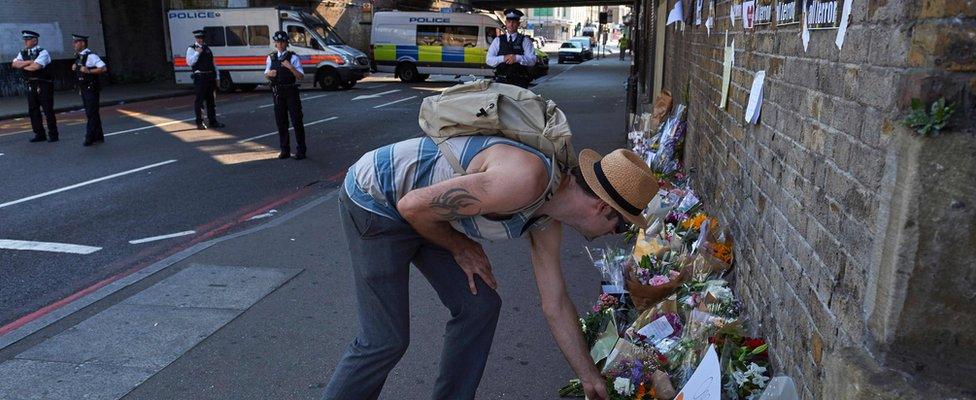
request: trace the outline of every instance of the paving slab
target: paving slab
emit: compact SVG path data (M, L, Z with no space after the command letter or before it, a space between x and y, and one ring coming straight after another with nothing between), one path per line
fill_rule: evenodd
M144 369L86 363L82 365L47 361L14 359L0 365L0 398L7 400L73 400L81 399L106 400L120 398L151 376L155 371Z
M196 264L187 268L126 300L122 304L227 309L243 310L254 304L256 300L262 298L296 274L297 270L287 269L220 266Z

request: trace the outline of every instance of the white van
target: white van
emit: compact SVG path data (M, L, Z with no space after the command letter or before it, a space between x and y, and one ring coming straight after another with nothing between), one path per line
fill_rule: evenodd
M493 69L486 64L487 50L494 38L504 30L503 24L493 15L484 13L450 13L385 11L374 13L371 36L371 54L375 71L393 73L404 82L416 82L424 80L431 74L494 76Z
M290 39L289 49L300 57L305 74L304 82L329 90L352 87L369 73L370 63L366 54L345 44L327 23L315 15L297 7L281 7L174 10L167 11L169 33L176 83L181 84L192 84L191 68L186 64L185 56L187 47L194 43L192 31L202 29L206 32L205 42L212 50L216 64L220 71L220 91L231 91L235 89L252 90L259 84L268 84L264 74L266 58L274 49L270 36L278 30L288 32Z

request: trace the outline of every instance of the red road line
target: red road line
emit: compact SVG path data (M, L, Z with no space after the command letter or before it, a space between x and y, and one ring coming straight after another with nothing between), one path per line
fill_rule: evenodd
M141 270L150 265L224 232L236 225L246 221L252 217L266 212L273 207L295 200L304 195L309 194L304 190L299 190L295 192L255 208L247 206L241 208L236 214L244 212L243 217L233 218L227 222L215 221L200 227L196 231L206 231L183 246L164 250L160 256L129 269L107 278L66 297L61 299L19 318L8 324L0 327L0 337L44 316L64 306L109 284ZM147 257L156 249L150 248L128 259ZM118 260L115 264L123 262Z

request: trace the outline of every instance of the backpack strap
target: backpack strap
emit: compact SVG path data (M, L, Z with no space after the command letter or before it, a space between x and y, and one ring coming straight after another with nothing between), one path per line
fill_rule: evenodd
M449 163L455 171L455 176L462 176L466 174L466 171L461 164L459 160L445 140L442 140L436 143L442 155Z

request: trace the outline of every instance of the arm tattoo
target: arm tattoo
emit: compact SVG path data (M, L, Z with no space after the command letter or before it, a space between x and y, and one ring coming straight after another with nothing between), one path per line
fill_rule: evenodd
M466 190L462 188L455 188L447 191L431 200L430 206L436 214L449 221L474 216L480 214L480 209L472 213L466 213L459 211L463 208L479 205L480 201L477 197L471 194Z

